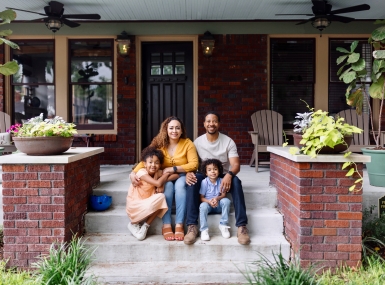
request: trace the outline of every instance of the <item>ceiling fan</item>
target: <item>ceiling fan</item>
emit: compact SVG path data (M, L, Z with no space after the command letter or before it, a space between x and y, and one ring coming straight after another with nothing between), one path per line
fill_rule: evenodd
M332 10L332 5L326 0L312 0L313 5L312 8L312 14L276 14L276 16L290 15L313 16L313 17L295 24L298 25L304 24L310 21L312 22L313 27L317 28L321 33L324 28L330 25L331 21L338 21L344 23L348 23L354 20L354 18L337 15L338 14L357 12L371 9L370 6L366 4L357 5L335 10Z
M36 20L44 20L45 24L51 31L55 33L57 31L61 28L63 24L73 28L80 26L80 24L67 19L85 19L98 20L101 18L99 14L64 14L64 6L62 3L55 1L50 1L47 6L44 7L45 14L31 11L14 8L6 7L8 9L25 12L37 14L46 17Z

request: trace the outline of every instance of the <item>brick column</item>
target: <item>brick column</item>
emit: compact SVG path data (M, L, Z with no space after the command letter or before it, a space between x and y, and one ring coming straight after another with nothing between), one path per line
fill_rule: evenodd
M36 261L36 257L47 253L52 242L70 241L74 233L82 235L84 230L84 217L88 207L88 200L93 188L100 183L100 153L65 164L3 164L3 184L4 238L4 259L10 259L9 265L26 268Z
M355 179L346 177L347 170L342 170L342 162L321 162L308 159L308 162L296 162L282 156L271 153L270 183L277 188L278 198L278 208L284 217L284 233L291 245L293 254L298 254L302 266L313 264L317 267L336 267L341 265L356 266L361 260L362 203L362 191L350 193L349 188L354 183ZM362 176L363 163L356 161L359 170ZM337 155L342 160L343 155Z

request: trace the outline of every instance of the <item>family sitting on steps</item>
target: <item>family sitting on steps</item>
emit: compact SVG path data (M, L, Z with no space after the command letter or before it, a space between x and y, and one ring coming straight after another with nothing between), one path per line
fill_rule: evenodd
M250 238L246 227L247 221L245 201L241 182L236 175L240 170L240 164L236 146L231 138L219 132L220 116L214 112L210 112L205 115L204 126L207 132L193 142L187 138L183 122L178 117L169 117L161 125L159 133L142 153L141 161L130 174L131 184L128 192L126 210L131 221L128 225L130 232L139 240L145 239L149 226L156 216L162 218L163 223L162 234L167 241L177 240L189 245L195 243L198 235L198 218L200 218L201 239L205 241L210 240L207 222L207 213L222 213L219 228L224 238L230 238L228 220L230 201L225 195L229 192L232 196L234 205L238 242L243 245L250 244ZM171 209L174 198L176 207L175 224L175 231L172 230L171 219ZM202 162L201 172L197 172L198 166L198 155ZM184 232L184 222L187 226L187 233Z

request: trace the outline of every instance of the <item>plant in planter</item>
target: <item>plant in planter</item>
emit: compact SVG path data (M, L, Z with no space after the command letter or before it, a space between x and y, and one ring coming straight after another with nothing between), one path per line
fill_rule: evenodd
M29 155L46 155L59 154L69 149L73 140L73 135L77 133L75 128L75 124L66 122L60 117L56 116L55 118L43 120L43 113L39 116L32 118L22 125L14 125L8 130L13 136L13 140L17 149ZM44 146L41 144L44 143Z
M0 74L6 75L10 75L14 74L18 71L19 67L16 61L11 61L7 62L4 64L0 64ZM12 10L9 9L4 11L0 12L0 18L1 20L0 25L7 24L8 24L16 18L16 13ZM12 34L12 30L1 30L0 33L0 45L4 43L5 44L9 45L11 48L15 49L19 49L19 46L11 41L8 40L4 38Z
M355 51L358 45L358 41L354 41L351 45L349 50L342 48L337 48L337 50L344 54L337 59L337 64L343 64L336 74L340 76L339 79L348 85L345 93L347 104L356 108L357 113L361 115L364 99L368 105L373 138L377 147L369 149L362 149L363 153L371 156L371 162L367 164L369 176L370 184L374 186L385 186L385 173L373 176L372 172L378 173L377 169L384 168L375 164L384 162L384 157L378 158L372 155L380 156L382 152L385 157L384 147L380 144L381 130L381 126L384 103L385 83L385 26L381 26L373 31L368 41L373 46L373 57L372 68L370 75L372 83L367 91L366 84L366 80L368 73L365 60L360 53ZM380 105L378 121L379 125L377 131L374 131L373 113L373 109L370 98L376 99L380 100ZM384 25L385 20L381 21L375 21Z

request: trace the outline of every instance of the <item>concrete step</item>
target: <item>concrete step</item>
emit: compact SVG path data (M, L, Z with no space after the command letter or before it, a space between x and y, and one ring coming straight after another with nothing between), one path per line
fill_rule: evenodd
M170 262L191 261L212 262L217 261L240 262L248 262L255 261L258 257L260 253L269 258L272 258L272 251L277 252L281 246L283 252L285 257L289 257L289 244L283 236L268 236L250 235L251 243L245 246L238 243L237 237L234 236L228 239L216 235L212 236L210 241L202 241L199 237L194 245L185 245L183 241L165 241L162 235L148 235L145 240L139 241L130 234L86 234L86 244L91 247L96 247L94 263L102 263L106 264L110 263L129 262Z
M87 233L128 233L127 225L129 221L129 219L125 211L125 206L113 206L109 209L102 212L90 212L85 215L85 225ZM283 219L281 214L274 208L263 208L265 209L251 210L247 210L248 222L247 228L251 234L262 235L282 235L283 231ZM221 215L218 214L208 216L209 231L211 234L220 235L218 227ZM149 229L148 235L160 235L162 227L162 219L156 218ZM235 226L235 216L234 212L230 212L229 219L230 232L234 235L236 235L237 229ZM172 215L174 221L174 215Z
M171 262L168 261L164 262L131 262L108 264L94 264L88 272L98 276L98 284L109 285L150 284L157 285L161 284L174 285L213 285L236 284L246 284L246 279L238 268L243 271L245 270L245 263L239 261L238 263L225 261L225 262L218 261L214 264L211 262L187 261L181 261Z
M256 189L251 186L245 186L243 190L244 190L245 201L247 210L250 210L264 208L274 208L276 205L276 201L277 193L275 188L269 187L258 188ZM130 183L129 181L121 181L115 182L107 181L101 183L98 187L93 190L93 195L101 195L105 194L111 196L112 196L112 205L117 206L126 206L126 198L128 190ZM231 201L232 199L231 193L227 196Z

